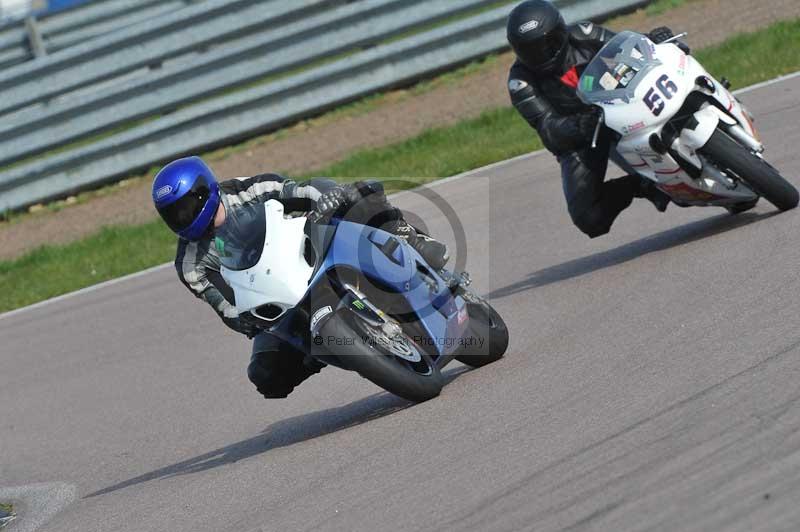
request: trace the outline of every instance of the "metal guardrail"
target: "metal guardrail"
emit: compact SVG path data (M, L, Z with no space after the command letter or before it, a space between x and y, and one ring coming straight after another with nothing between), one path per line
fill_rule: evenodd
M30 60L38 56L33 49L32 42L36 35L40 35L45 53L53 53L96 37L129 26L138 22L155 18L182 8L199 0L93 0L92 2L73 8L47 15L39 19L31 17L24 21L8 24L0 27L0 68L4 69Z
M0 168L0 210L15 209L129 175L175 157L223 145L311 116L375 92L402 85L506 48L505 21L513 1L496 8L497 0L294 0L289 7L283 0L204 0L0 72ZM639 4L642 0L576 0L559 2L569 20L598 17ZM106 9L123 3L107 0L98 4ZM139 0L151 10L154 2Z

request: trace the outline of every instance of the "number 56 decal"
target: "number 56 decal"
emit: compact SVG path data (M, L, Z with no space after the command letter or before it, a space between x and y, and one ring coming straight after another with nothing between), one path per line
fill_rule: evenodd
M644 102L655 116L659 116L663 111L665 107L665 103L661 96L656 91L656 87L660 92L669 101L678 91L677 85L669 79L668 75L662 75L657 81L655 87L651 88L645 95Z

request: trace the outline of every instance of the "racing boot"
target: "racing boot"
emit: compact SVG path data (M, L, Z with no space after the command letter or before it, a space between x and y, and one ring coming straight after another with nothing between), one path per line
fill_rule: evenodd
M652 203L659 212L665 212L672 199L667 194L663 192L650 180L646 178L639 178L638 186L634 193L634 197L647 199Z
M429 236L419 232L404 220L400 220L397 225L393 233L397 236L407 241L423 258L434 270L438 271L443 269L449 259L448 251L446 246Z

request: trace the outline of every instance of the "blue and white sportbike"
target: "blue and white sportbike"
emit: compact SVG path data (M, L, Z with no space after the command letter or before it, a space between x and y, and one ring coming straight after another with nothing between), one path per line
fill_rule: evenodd
M476 368L502 358L508 344L508 331L502 319L489 303L468 290L469 276L434 271L410 245L390 233L378 229L337 219L323 220L287 216L282 203L272 199L266 203L234 208L216 234L216 245L222 259L222 277L233 287L239 317L279 337L320 362L355 372L395 395L418 402L437 397L445 383L440 369L454 359Z

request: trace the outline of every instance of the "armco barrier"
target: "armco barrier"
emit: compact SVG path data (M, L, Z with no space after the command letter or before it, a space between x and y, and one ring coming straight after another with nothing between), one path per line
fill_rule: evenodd
M104 34L52 54L0 71L0 210L15 209L117 179L177 156L220 146L308 117L378 91L405 84L506 48L505 21L513 2L497 7L495 0L295 0L291 1L203 0ZM600 17L643 2L627 0L559 1L568 20ZM139 10L129 10L118 16L134 17L153 12L157 3L141 1ZM108 13L124 4L108 0L94 7Z
M92 2L70 9L47 15L40 19L31 18L27 20L35 25L36 32L41 35L45 53L52 53L109 32L112 32L142 21L158 17L186 6L196 0L93 0ZM33 59L34 55L31 45L31 39L24 20L0 27L0 65L1 69Z

